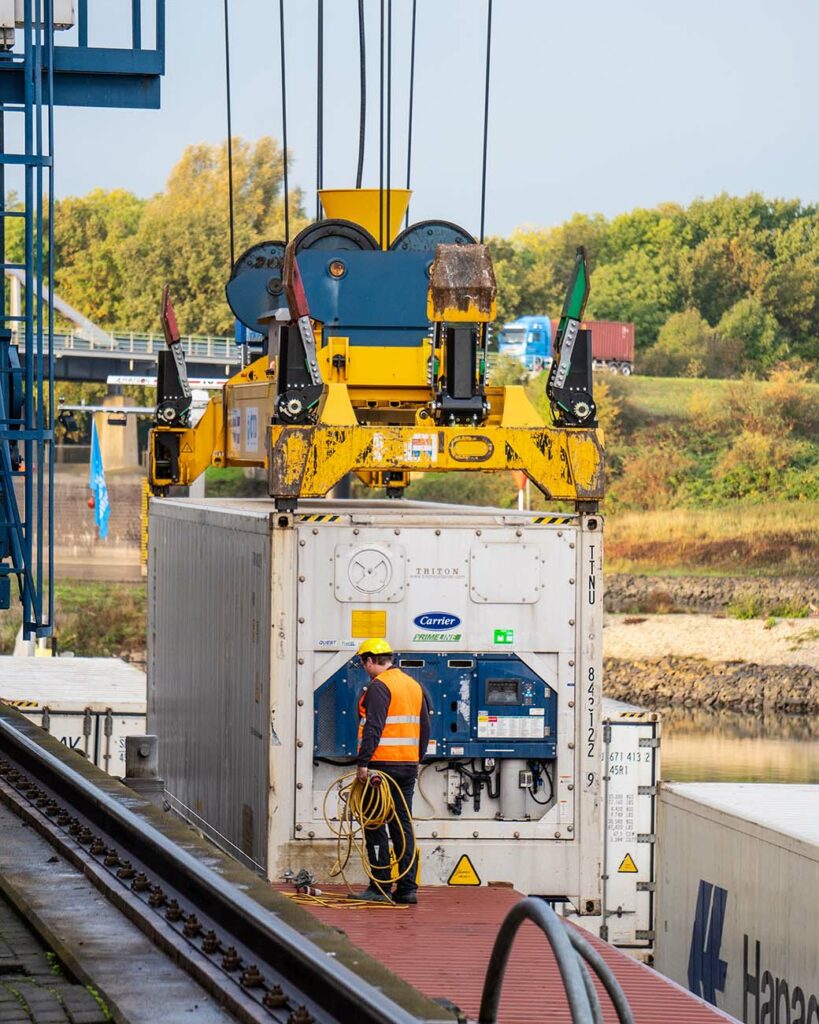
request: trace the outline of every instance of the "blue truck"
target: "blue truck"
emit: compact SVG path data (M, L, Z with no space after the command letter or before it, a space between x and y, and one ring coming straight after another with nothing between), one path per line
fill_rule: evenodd
M549 367L552 360L552 348L557 322L545 316L530 316L520 317L503 325L498 337L498 353L512 356L523 362L529 370L536 372ZM612 372L630 375L634 367L634 323L599 321L583 321L581 327L592 331L592 352L595 369L606 369Z

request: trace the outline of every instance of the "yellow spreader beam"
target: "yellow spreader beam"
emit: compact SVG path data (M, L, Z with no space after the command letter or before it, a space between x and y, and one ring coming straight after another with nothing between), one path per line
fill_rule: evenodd
M325 313L328 324L310 318L295 255L295 242L290 242L290 280L285 259L285 292L300 308L288 310L301 331L311 332L309 354L320 394L301 419L282 406L282 393L298 396L300 384L287 384L288 363L282 353L278 319L268 316L268 352L230 379L195 428L157 424L152 432L148 483L156 494L175 484L189 485L210 465L266 468L270 495L283 507L326 495L350 472L371 486L386 486L390 494L400 493L414 473L466 471L483 472L522 471L551 500L564 500L587 506L602 499L604 492L603 436L599 428L546 424L521 386L485 386L485 364L489 325L497 318L496 283L489 250L479 244L439 244L430 255L426 310L428 336L410 336L407 344L354 344ZM322 202L332 204L335 216L373 227L385 221L377 189L322 193ZM318 278L320 288L331 289L345 277L344 251L328 256L327 281ZM401 194L390 209L390 218L405 206L409 194ZM378 261L373 261L373 288L378 288ZM352 316L339 298L338 315ZM393 254L384 251L378 258L389 262Z
M278 499L316 498L326 495L347 473L362 471L416 472L427 471L524 471L534 484L552 500L597 501L603 497L603 452L599 430L488 426L478 428L432 427L426 432L410 427L330 426L318 425L270 427L269 494Z

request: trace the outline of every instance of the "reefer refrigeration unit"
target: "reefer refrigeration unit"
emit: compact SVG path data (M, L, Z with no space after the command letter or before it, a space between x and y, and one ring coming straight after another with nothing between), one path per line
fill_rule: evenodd
M465 854L480 882L511 882L523 892L568 898L581 914L600 914L602 818L601 797L602 518L598 515L541 514L396 501L306 502L294 513L277 511L270 500L152 499L149 538L149 730L159 735L161 767L171 807L245 862L277 881L286 869L307 868L326 881L336 858L336 842L324 816L325 794L355 761L359 697L367 679L354 654L362 638L384 635L398 653L398 664L422 682L432 704L432 735L414 801L424 884L446 884Z

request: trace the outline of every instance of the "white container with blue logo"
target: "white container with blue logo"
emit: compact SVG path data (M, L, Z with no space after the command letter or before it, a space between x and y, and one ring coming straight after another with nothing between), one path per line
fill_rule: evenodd
M396 501L305 501L295 514L279 513L269 500L169 498L151 501L149 560L149 728L160 736L161 765L172 807L241 859L276 881L286 869L307 867L326 883L337 855L336 840L324 817L324 795L354 762L357 751L360 697L367 679L355 655L362 638L384 637L396 651L398 664L424 686L433 709L431 739L414 800L424 884L509 882L521 891L565 898L582 915L601 914L604 744L602 734L602 517L596 514L541 513Z
M674 783L661 786L659 806L656 965L660 971L746 1024L815 1024L819 1019L819 785L715 783Z

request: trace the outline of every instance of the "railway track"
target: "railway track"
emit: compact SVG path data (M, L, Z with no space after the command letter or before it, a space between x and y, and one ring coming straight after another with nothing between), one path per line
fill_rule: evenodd
M420 1021L453 1021L453 1013L426 999L326 928L242 867L58 743L12 709L0 707L0 803L43 838L55 850L54 864L69 862L93 883L94 887L238 1021L289 1024L416 1024Z

